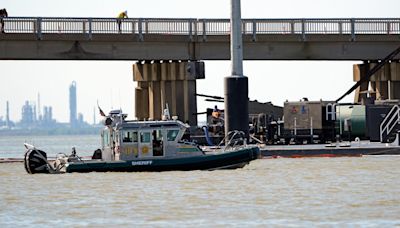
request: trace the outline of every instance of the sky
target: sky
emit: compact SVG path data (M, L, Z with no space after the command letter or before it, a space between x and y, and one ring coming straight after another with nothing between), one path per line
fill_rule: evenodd
M136 61L20 61L0 60L0 116L5 116L6 101L10 101L10 119L18 122L21 118L21 108L26 100L36 103L40 91L41 106L53 106L53 118L61 122L69 122L69 85L76 80L78 112L83 113L85 121L92 123L94 109L97 101L104 110L121 108L132 120L134 116L134 91L136 84L132 79L132 65ZM276 105L283 106L284 100L296 101L306 96L310 100L333 100L339 97L353 85L352 65L360 62L342 61L245 61L243 67L244 76L249 77L249 99L264 102L270 101ZM125 0L70 0L66 1L52 0L0 0L0 8L6 8L9 16L56 17L116 17L119 12L127 10L130 18L230 18L230 0L204 0L200 1L186 0L155 0L151 1ZM282 0L277 1L263 0L241 0L242 18L399 18L400 0L381 0L378 5L376 1L368 0ZM223 96L223 78L231 74L230 61L205 61L206 79L197 81L197 93ZM205 102L203 98L198 97L198 112L204 111L208 107L213 107L215 103ZM345 97L344 102L352 102L354 94Z

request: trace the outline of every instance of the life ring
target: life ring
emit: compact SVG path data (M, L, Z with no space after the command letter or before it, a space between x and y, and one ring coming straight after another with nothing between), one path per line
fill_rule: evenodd
M355 140L355 142L360 142L360 138L358 137L356 137Z
M142 153L147 154L149 152L149 148L146 146L144 146L141 148L142 152Z
M127 156L131 153L131 148L127 147L123 149L125 150L124 151Z

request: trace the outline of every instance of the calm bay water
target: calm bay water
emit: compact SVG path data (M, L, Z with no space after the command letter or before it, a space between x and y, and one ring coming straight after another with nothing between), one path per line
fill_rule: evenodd
M100 135L56 135L54 136L14 136L10 137L6 136L0 136L0 158L23 158L25 151L24 143L28 143L33 145L40 149L44 150L48 156L53 157L58 153L71 154L72 147L76 147L77 152L79 156L91 156L96 149L101 147Z
M259 159L242 169L232 170L148 173L99 173L51 175L30 175L25 172L22 163L12 163L0 164L0 227L15 227L28 226L51 227L59 226L128 227L138 226L153 227L246 227L250 226L267 227L343 227L400 227L400 156L364 156L362 157L279 159ZM56 136L50 143L53 148L65 148L68 153L70 149L69 140ZM99 138L90 136L80 136L81 142L92 142L96 146ZM48 145L43 144L42 149L48 150Z

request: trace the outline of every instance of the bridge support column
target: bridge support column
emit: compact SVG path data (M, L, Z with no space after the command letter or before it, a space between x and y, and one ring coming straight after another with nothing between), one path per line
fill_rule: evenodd
M196 79L204 79L204 62L165 62L161 63L153 62L149 62L141 63L139 62L133 65L133 80L138 82L135 92L135 108L136 118L140 120L147 119L160 120L167 103L171 116L178 116L179 120L186 122L193 126L197 126L197 115L193 115L197 112L196 89Z
M368 88L369 82L364 82L356 89L355 93L354 102L356 103L364 101L365 102L366 101ZM353 65L353 80L357 82L358 81L360 81L362 77L363 77L367 74L368 70L368 65L364 64L357 64Z
M400 99L400 62L392 62L387 64L378 71L371 77L369 81L361 84L359 88L355 92L354 103L363 103L367 102L367 99L379 100L392 99ZM354 81L358 81L367 75L368 71L374 67L377 63L366 63L360 64L353 65L353 77Z
M390 64L390 73L389 90L389 98L392 99L399 99L400 101L400 62L393 62L391 63Z
M231 29L230 36L231 40L230 44L231 56L231 76L226 77L224 78L225 124L225 136L228 136L230 132L235 130L242 131L247 139L249 138L249 129L248 118L249 114L248 109L248 78L243 75L243 49L242 32L241 9L240 0L231 0L231 18L230 23ZM228 144L230 137L226 137L225 143Z
M136 118L141 119L145 119L149 118L148 109L149 111L148 103L149 105L148 87L148 83L139 81L137 86L135 89L135 106Z
M386 65L377 72L370 78L371 87L375 94L373 97L377 100L385 100L389 98L388 93L388 81L390 77L390 69L388 72L388 65ZM370 71L373 68L378 64L375 63L371 63L369 64L368 65Z

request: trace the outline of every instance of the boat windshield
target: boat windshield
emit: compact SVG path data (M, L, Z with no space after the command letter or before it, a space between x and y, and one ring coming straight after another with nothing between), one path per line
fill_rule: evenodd
M179 130L168 130L167 135L167 140L170 141L175 141L176 137L178 136Z

